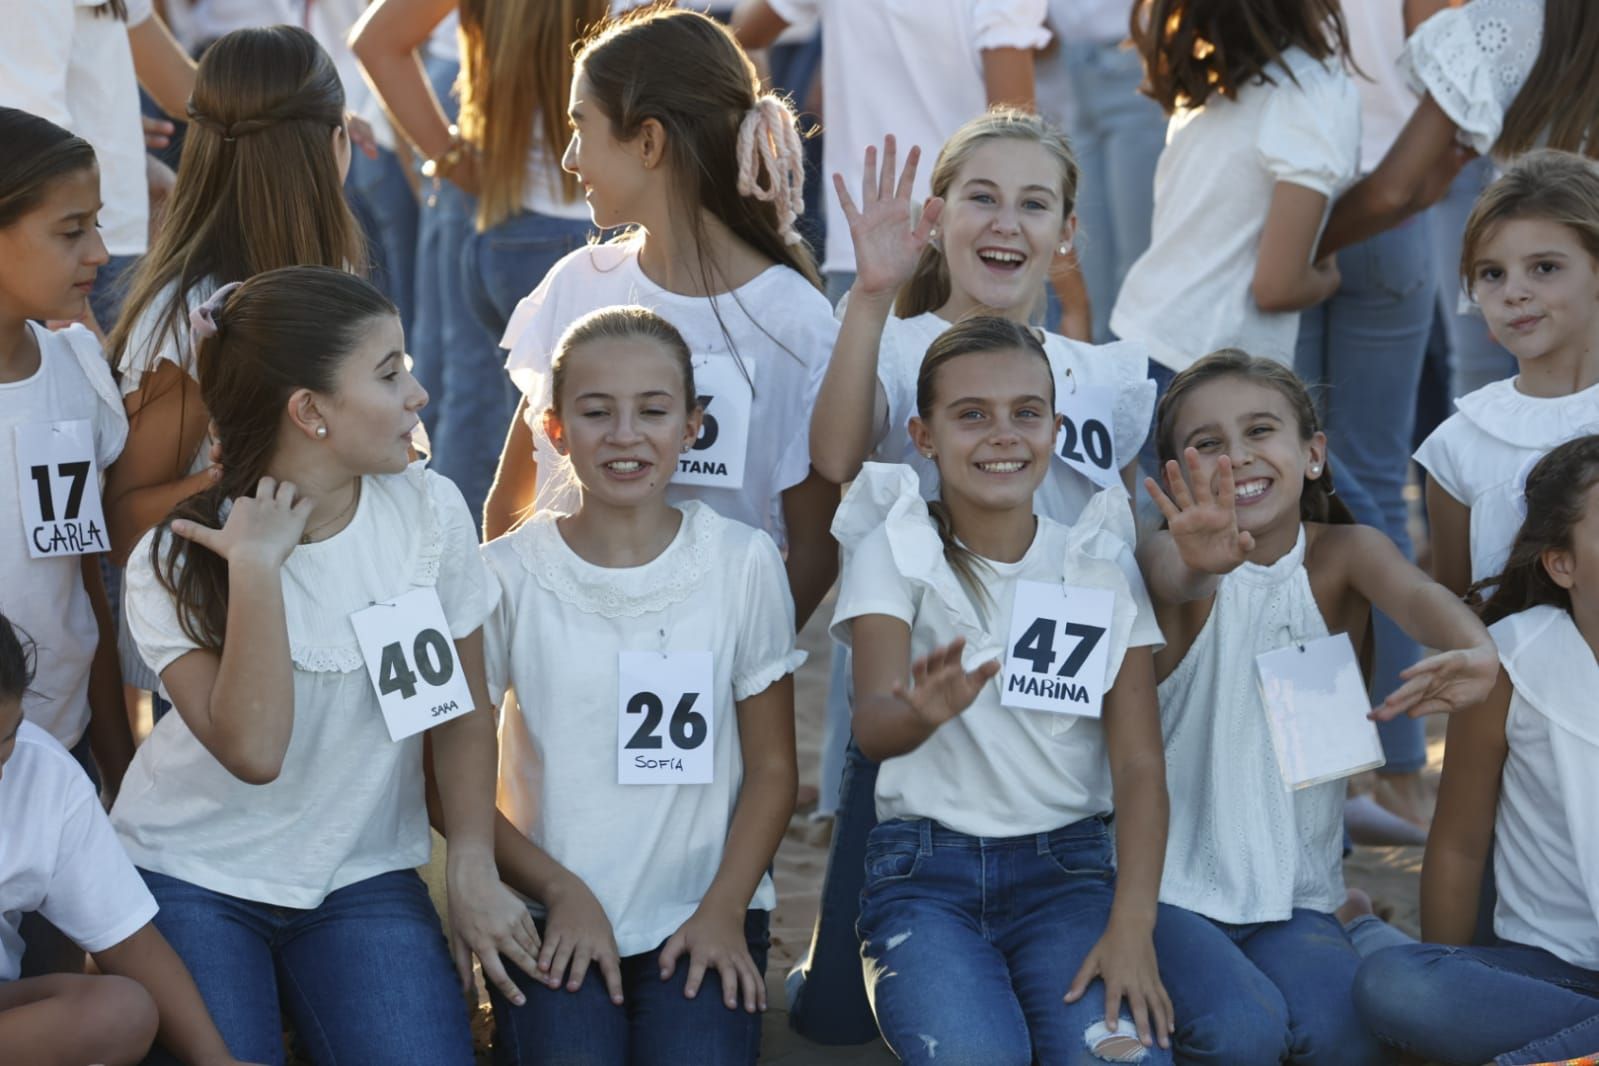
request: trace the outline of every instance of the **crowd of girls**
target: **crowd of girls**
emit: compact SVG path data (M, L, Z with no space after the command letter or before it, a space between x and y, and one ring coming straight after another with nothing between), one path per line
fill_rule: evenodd
M774 857L796 807L795 632L822 609L834 642L832 744L848 750L814 943L787 988L798 1025L827 1043L857 1040L862 1017L900 1061L921 1064L1217 1064L1540 1063L1599 1051L1599 830L1588 795L1599 739L1588 702L1599 675L1599 169L1583 156L1599 107L1551 108L1581 42L1599 48L1599 24L1563 0L1483 0L1421 20L1407 56L1425 95L1386 157L1357 182L1360 108L1342 15L1332 0L1229 0L1247 19L1189 0L1125 0L1150 93L1173 117L1154 183L1150 247L1130 268L1101 345L1035 326L1078 243L1079 164L1064 134L1030 111L1002 106L971 116L940 145L883 137L832 190L855 272L836 310L800 231L805 165L793 113L721 22L665 5L618 17L600 3L379 0L355 28L356 54L437 187L475 210L481 233L457 243L477 316L509 355L434 345L413 364L402 311L367 280L369 246L342 190L353 152L337 64L308 32L285 26L226 33L199 60L167 215L103 339L86 309L107 255L96 149L45 117L0 107L0 499L13 516L0 547L0 1054L28 1063L472 1063L475 975L487 986L497 1064L755 1064L767 1007ZM1350 432L1288 365L1309 348L1299 317L1343 286L1333 254L1443 193L1461 133L1503 167L1464 224L1458 276L1517 372L1470 393L1420 446L1431 562L1421 570L1385 517L1397 482L1343 468ZM1384 761L1373 721L1449 714L1444 772L1424 861L1420 943L1378 921L1343 882L1349 778ZM1513 92L1446 82L1439 56L1474 42L1499 10L1523 66ZM411 52L459 5L464 48L460 130ZM135 749L122 682L152 692L158 720ZM423 459L428 404L444 406L439 464ZM421 879L442 834L441 902Z

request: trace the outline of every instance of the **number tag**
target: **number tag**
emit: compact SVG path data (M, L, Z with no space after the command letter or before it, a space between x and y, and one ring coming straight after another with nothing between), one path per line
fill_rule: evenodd
M1115 595L1111 590L1026 581L1017 582L1007 655L1002 676L1002 704L1007 707L1099 718L1106 684L1108 650L1105 638L1111 624Z
M88 419L17 425L15 432L18 486L23 528L31 558L38 559L109 551L96 462L92 425Z
M714 672L711 652L621 652L618 663L619 682L617 748L619 785L711 784L714 776Z
M1370 709L1368 694L1349 635L1340 633L1260 654L1256 659L1263 701L1281 774L1289 789L1299 789L1344 777L1383 765L1385 760L1375 724L1366 717Z
M752 408L754 364L747 359L743 365L751 380L730 355L695 355L693 362L695 384L702 410L700 437L690 451L680 457L678 469L673 479L677 484L736 489L743 487Z
M470 689L459 667L443 607L434 588L423 586L350 615L391 739L398 741L471 711L474 705Z
M1063 420L1056 453L1068 466L1082 474L1103 489L1121 482L1114 448L1113 391L1110 387L1077 385L1074 389L1071 379L1063 382L1057 379L1057 410Z

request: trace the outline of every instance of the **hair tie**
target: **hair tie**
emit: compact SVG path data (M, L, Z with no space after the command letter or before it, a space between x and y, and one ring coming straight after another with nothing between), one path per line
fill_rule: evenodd
M761 95L741 120L738 136L738 193L774 204L777 210L780 233L786 244L799 244L803 239L795 228L795 222L804 209L803 190L803 152L793 113L785 102L772 93ZM760 182L763 161L768 181L764 187Z
M217 135L226 143L233 143L241 138L261 131L283 120L282 116L262 116L239 120L228 125L198 110L191 99L187 104L186 111L189 121Z
M199 341L216 336L219 328L215 318L229 296L241 286L242 282L231 282L217 289L205 302L191 310L189 318L192 342L197 346Z

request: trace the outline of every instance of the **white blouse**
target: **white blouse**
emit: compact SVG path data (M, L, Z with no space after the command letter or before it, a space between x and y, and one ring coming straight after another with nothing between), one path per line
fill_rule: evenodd
M1101 386L1112 390L1114 470L1134 461L1147 436L1155 401L1156 386L1147 375L1148 358L1143 346L1128 341L1098 346L1079 342L1054 333L1044 335L1058 398L1079 386ZM879 350L878 379L887 399L888 421L871 457L878 462L907 464L917 472L924 498L933 498L938 489L937 465L914 448L906 426L916 411L917 378L928 347L952 325L931 311L908 319L888 318ZM1099 486L1057 456L1034 498L1036 512L1066 525L1074 522Z
M1593 693L1599 690L1599 662L1567 611L1547 604L1503 619L1489 629L1514 689L1506 725L1507 752L1495 825L1494 864L1498 896L1493 924L1498 937L1547 950L1571 965L1599 971L1599 814L1593 802L1593 778L1599 762L1599 724L1593 716Z
M962 659L967 670L1005 655L1017 582L1027 580L1114 590L1105 682L1108 691L1128 648L1160 644L1161 638L1132 551L1134 532L1126 492L1118 487L1097 494L1072 527L1040 515L1033 543L1018 563L982 562L989 605L979 608L945 559L943 546L912 471L903 465L867 463L835 515L833 532L845 551L843 576L831 632L844 645L852 646L852 619L869 614L902 619L911 629L911 658L921 657L960 636L968 641ZM1112 788L1100 719L1002 707L999 677L994 678L963 713L941 726L914 751L882 761L876 783L878 819L927 818L971 836L1003 837L1049 831L1112 810Z
M678 534L660 555L642 566L609 569L586 562L565 543L554 512L541 511L519 529L484 546L481 553L501 586L498 606L485 629L490 688L497 701L512 688L501 722L500 804L513 824L589 887L606 911L623 957L655 949L693 915L719 869L743 777L736 702L755 696L800 667L806 656L795 649L794 611L782 561L768 535L720 516L706 503L686 501ZM620 652L711 652L713 677L711 731L713 780L710 784L618 784ZM750 907L769 911L776 903L770 875L763 876Z
M454 639L465 638L482 626L496 604L496 586L478 554L473 520L455 484L416 463L402 474L363 477L360 501L348 526L326 540L296 547L282 569L284 608L293 668L294 728L279 776L269 784L252 786L235 777L199 742L177 711L164 717L137 752L111 816L124 845L137 865L229 895L284 907L315 908L334 890L379 874L427 863L432 847L423 790L422 734L392 742L349 615L417 587L435 587ZM150 565L151 530L130 556L125 593L130 627L144 658L158 673L198 646L181 631L176 604Z
M1456 401L1457 410L1423 442L1414 457L1443 490L1470 510L1470 545L1472 581L1495 577L1502 569L1516 534L1526 516L1525 481L1536 461L1558 444L1599 431L1599 384L1560 398L1531 397L1516 390L1516 378L1490 383Z
M1430 94L1459 130L1459 138L1479 154L1488 155L1501 134L1505 114L1527 80L1540 52L1544 18L1544 0L1475 0L1457 8L1445 8L1426 20L1411 36L1399 63L1414 91Z
M1160 900L1229 924L1287 920L1295 907L1330 913L1343 903L1342 844L1344 780L1336 780L1290 791L1281 776L1257 679L1256 657L1262 653L1328 635L1304 566L1306 539L1302 526L1294 549L1269 566L1247 563L1222 578L1208 620L1177 668L1158 686L1171 812Z

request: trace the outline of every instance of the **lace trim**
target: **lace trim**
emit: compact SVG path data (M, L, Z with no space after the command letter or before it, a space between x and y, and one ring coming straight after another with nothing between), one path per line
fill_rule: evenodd
M688 600L699 589L711 567L719 529L708 507L693 501L681 505L683 528L661 556L646 565L607 573L600 568L578 570L579 560L561 538L553 511L540 512L529 524L527 534L513 537L513 545L523 566L542 587L562 601L586 612L608 618L635 617L658 612ZM672 565L659 565L670 559Z
M1530 73L1541 43L1542 5L1523 0L1477 0L1468 8L1441 11L1421 26L1407 45L1402 62L1408 65L1408 80L1416 91L1430 94L1461 131L1462 138L1480 154L1488 154L1501 133L1504 112Z

